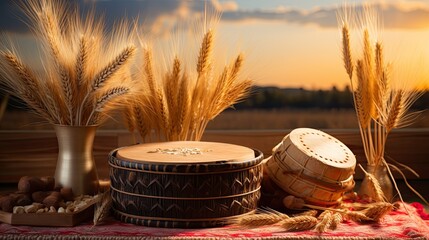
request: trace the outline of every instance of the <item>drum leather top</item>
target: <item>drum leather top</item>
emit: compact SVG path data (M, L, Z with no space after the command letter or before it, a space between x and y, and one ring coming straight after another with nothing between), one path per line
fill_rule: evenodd
M117 157L120 159L136 162L157 163L169 164L172 163L204 163L227 162L239 162L256 158L255 157L255 153L252 149L245 147L231 144L211 142L181 141L174 142L170 142L150 143L121 148L117 153Z
M356 163L356 160L354 155L349 148L337 139L321 131L313 129L307 128L300 128L292 131L289 135L291 142L299 149L307 155L312 157L330 166L341 168L347 168L354 167Z

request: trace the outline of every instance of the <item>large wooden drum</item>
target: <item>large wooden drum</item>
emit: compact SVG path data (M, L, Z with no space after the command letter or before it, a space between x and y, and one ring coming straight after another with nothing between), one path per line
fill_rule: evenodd
M277 185L290 194L302 198L308 203L325 206L334 205L340 201L344 193L354 188L354 182L353 177L356 161L355 157L348 147L335 138L321 131L307 128L300 128L294 130L284 138L282 142L273 149L273 155L267 160L265 165L268 175Z
M141 225L161 227L211 227L225 224L231 219L241 215L250 213L256 209L260 195L260 185L262 178L262 163L263 155L260 151L236 145L210 142L191 142L180 141L172 142L143 144L116 149L109 156L111 187L114 215L122 221Z

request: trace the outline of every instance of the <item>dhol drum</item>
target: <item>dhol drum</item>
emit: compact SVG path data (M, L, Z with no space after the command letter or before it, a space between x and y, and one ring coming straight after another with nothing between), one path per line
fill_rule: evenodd
M253 212L257 207L260 196L260 185L262 178L262 165L263 155L260 151L237 145L221 143L206 142L178 141L172 142L141 144L117 149L111 152L109 156L111 187L114 215L122 221L146 226L191 228L196 227L212 227L226 224L230 219Z
M351 150L337 139L321 131L308 128L300 128L294 130L281 141L273 150L273 155L266 162L264 166L271 180L288 193L301 198L310 204L325 206L335 205L340 201L344 193L354 188L354 183L353 176L356 163L356 159Z

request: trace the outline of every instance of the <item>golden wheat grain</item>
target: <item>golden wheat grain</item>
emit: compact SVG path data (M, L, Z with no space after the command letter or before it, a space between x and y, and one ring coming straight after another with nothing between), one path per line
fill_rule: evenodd
M367 209L361 211L366 215L366 216L376 222L378 222L387 214L392 211L393 207L393 204L386 202L377 202L379 203L374 203L370 205Z
M377 202L384 201L386 200L386 198L377 178L372 174L365 171L365 179L367 180L367 184L368 190L370 192L370 196L374 199L373 200Z
M157 89L156 94L157 100L158 98L159 107L158 112L160 119L160 128L165 132L163 133L168 134L169 126L169 118L168 107L166 102L165 95L161 89Z
M332 221L329 228L332 230L336 230L339 224L343 221L343 217L341 213L337 212L332 215Z
M330 227L333 219L333 215L331 211L329 210L324 210L326 211L322 212L318 218L320 221L316 224L315 229L317 232L322 233L327 231Z
M310 216L298 216L290 218L281 221L280 224L286 231L302 231L312 229L317 223L317 218Z
M142 110L142 108L138 106L138 104L137 102L135 107L134 105L133 111L135 115L135 120L134 124L135 124L139 133L143 140L144 140L146 136L150 133L150 122L145 118L145 114Z
M53 18L55 16L50 10L52 9L48 8L46 9L49 11L44 11L45 15L42 15L42 22L44 26L45 34L45 36L48 42L49 48L50 46L51 53L56 63L57 63L61 60L60 56L59 43L60 40L59 27L56 20L55 22Z
M155 92L156 87L155 82L153 70L152 56L152 52L151 49L147 48L145 48L144 55L144 70L146 75L146 79L148 83L150 92L152 93L156 93Z
M94 214L93 221L93 226L96 226L101 224L106 221L110 213L110 210L112 206L112 198L110 195L110 190L107 191L101 194L100 200L95 204Z
M348 24L344 24L342 28L342 46L343 60L344 66L348 75L350 80L352 80L353 76L353 72L354 68L351 51L350 44L350 36L349 29L347 25Z
M85 67L87 59L87 43L85 37L81 37L79 46L79 50L78 55L76 61L76 78L77 86L79 87L84 85L84 77Z
M244 59L242 54L239 54L234 62L234 63L231 68L229 76L229 81L227 82L234 82L237 78L238 75L242 67L243 61Z
M115 87L113 88L108 90L104 93L103 93L99 99L97 99L95 106L95 111L102 111L105 106L110 102L117 97L125 94L129 92L130 90L129 88L125 87Z
M72 126L74 106L73 105L73 98L75 90L73 85L72 87L72 82L70 78L70 75L67 70L62 65L58 65L58 70L60 74L60 79L61 85L65 100L65 104L68 110L69 114L69 119L68 121Z
M122 66L127 63L127 60L132 56L135 51L135 47L134 46L130 46L126 48L115 58L115 60L110 63L98 73L93 82L91 88L92 92L100 88L105 85L106 81Z
M198 78L199 78L208 71L209 66L210 64L210 60L213 43L213 32L210 30L205 33L201 46L197 62L197 68Z
M188 136L189 120L190 122L189 111L189 100L188 81L188 77L184 74L181 80L179 90L178 97L179 115L179 120L176 124L181 128L180 135L180 140L186 140Z
M166 97L166 101L170 118L170 122L169 124L171 127L169 131L171 136L177 141L178 135L178 131L179 127L177 123L180 121L180 117L178 101L178 97L180 89L180 85L179 84L180 80L181 64L180 60L176 57L173 62L173 67L171 72L166 79L167 83L164 83L164 89Z
M21 94L25 101L40 115L45 118L50 118L50 115L48 113L48 109L44 106L43 101L39 93L42 90L39 83L37 79L28 67L23 64L14 54L5 52L2 54L4 59L19 78L17 78L21 81L22 85L18 82L12 81L12 87L11 92L18 91L18 94Z
M351 220L357 222L371 221L371 218L368 217L363 213L359 211L352 211L346 210L344 213L343 217L346 219Z
M280 216L276 214L271 213L261 213L259 214L251 214L240 217L239 218L235 220L236 224L243 226L252 227L256 227L261 226L274 224L279 222L283 220L284 219Z
M398 123L400 119L401 113L403 110L403 105L402 101L403 97L403 93L402 90L398 90L395 94L393 99L390 105L389 111L385 122L384 125L386 129L387 132L390 132L393 128L397 127Z
M354 95L355 97L355 107L357 112L358 118L358 120L362 129L366 129L369 125L371 120L370 116L371 108L371 94L367 91L369 91L367 80L365 79L365 75L363 67L363 64L361 60L358 60L356 69L357 75L358 85Z

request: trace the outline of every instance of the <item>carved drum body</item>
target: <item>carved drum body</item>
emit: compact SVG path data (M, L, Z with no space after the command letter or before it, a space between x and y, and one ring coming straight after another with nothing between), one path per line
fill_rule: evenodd
M263 156L261 152L244 147L230 144L205 142L167 142L144 144L122 148L115 150L110 154L109 163L111 167L110 175L114 214L118 218L123 221L141 225L163 227L211 227L225 224L230 219L256 210L260 194L260 185L262 178L262 163Z
M277 185L290 194L302 198L308 203L324 206L335 205L340 201L344 193L354 188L354 182L353 177L356 160L352 152L345 145L335 138L321 131L307 128L300 128L294 130L284 138L282 142L273 149L273 155L267 160L265 165L268 175Z

